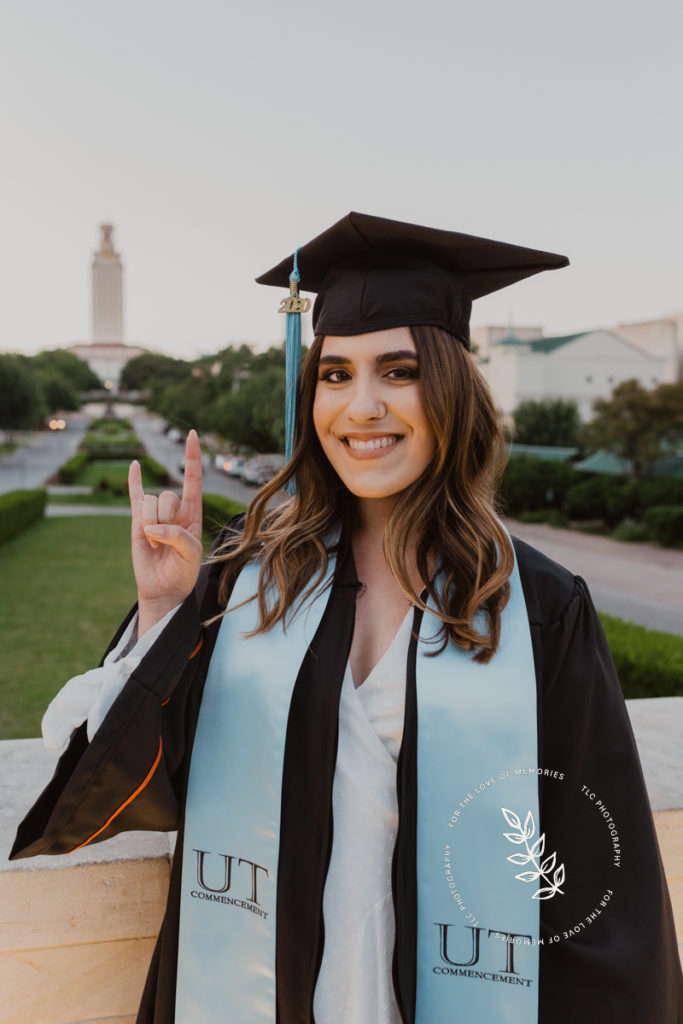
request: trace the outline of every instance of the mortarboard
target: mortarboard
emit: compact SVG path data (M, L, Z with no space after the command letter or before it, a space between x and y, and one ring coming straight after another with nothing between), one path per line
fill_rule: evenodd
M434 324L450 332L469 348L469 319L472 300L540 272L566 266L569 261L565 256L451 231L443 230L352 212L257 279L258 283L288 288L296 259L302 290L318 293L313 312L313 327L316 334L352 335L398 326Z
M313 328L316 335L357 335L399 326L431 325L443 328L461 341L469 351L469 323L472 300L540 272L569 265L565 256L461 233L352 212L256 279L257 283L290 288L290 296L281 303L280 311L287 313L287 408L286 412L287 458L291 456L294 421L294 397L300 361L300 313L310 309L310 300L299 298L299 287L318 294L313 309Z

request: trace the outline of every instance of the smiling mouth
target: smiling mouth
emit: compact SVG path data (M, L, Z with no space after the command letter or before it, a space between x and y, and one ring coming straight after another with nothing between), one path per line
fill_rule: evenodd
M383 436L365 440L348 437L343 437L343 443L353 451L363 452L364 451L372 451L389 448L395 446L401 439L401 435L383 435Z

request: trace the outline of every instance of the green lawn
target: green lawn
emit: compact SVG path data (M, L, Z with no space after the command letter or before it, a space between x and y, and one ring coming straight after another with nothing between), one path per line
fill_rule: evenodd
M127 496L120 495L115 495L108 491L99 491L88 494L50 494L48 500L48 504L69 504L84 505L107 506L129 506L130 502ZM160 488L147 488L149 493L155 493L161 489Z
M96 666L119 622L135 599L136 591L130 560L130 521L126 518L102 516L43 519L0 547L0 648L3 657L0 678L0 738L5 739L40 735L40 720L48 702L70 676Z
M98 460L89 463L80 471L74 483L85 486L96 486L100 480L105 479L112 485L126 485L130 462L126 460ZM156 486L156 481L146 473L142 463L142 480L144 489Z

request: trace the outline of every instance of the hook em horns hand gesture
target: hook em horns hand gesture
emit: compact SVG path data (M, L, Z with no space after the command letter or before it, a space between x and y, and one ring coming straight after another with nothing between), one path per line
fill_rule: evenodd
M163 491L159 496L144 494L140 465L136 460L130 464L128 480L132 517L132 560L138 591L138 637L142 636L150 627L189 595L197 580L202 559L202 473L200 444L196 431L190 430L186 441L184 482L181 500L173 491Z

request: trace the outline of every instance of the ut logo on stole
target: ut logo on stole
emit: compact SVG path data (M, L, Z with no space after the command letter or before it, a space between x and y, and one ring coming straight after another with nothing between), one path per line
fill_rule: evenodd
M531 936L501 931L494 929L485 929L480 926L465 926L471 933L471 943L467 949L467 942L453 942L451 938L449 947L449 929L460 931L457 926L435 922L439 932L439 951L442 962L454 968L470 968L479 963L481 945L480 940L482 931L486 931L486 939L494 935L498 939L505 939L505 966L497 968L499 974L517 975L514 964L515 939L531 939ZM464 959L453 959L462 955L464 950ZM458 950L449 948L456 945Z
M239 889L239 897L251 903L259 905L258 892L259 871L263 871L268 878L267 868L247 859L233 855L219 854L214 855L209 851L194 849L196 856L196 874L198 886L206 892L222 895L230 891L233 883L233 865L236 861ZM247 865L250 870L239 870L242 865Z

